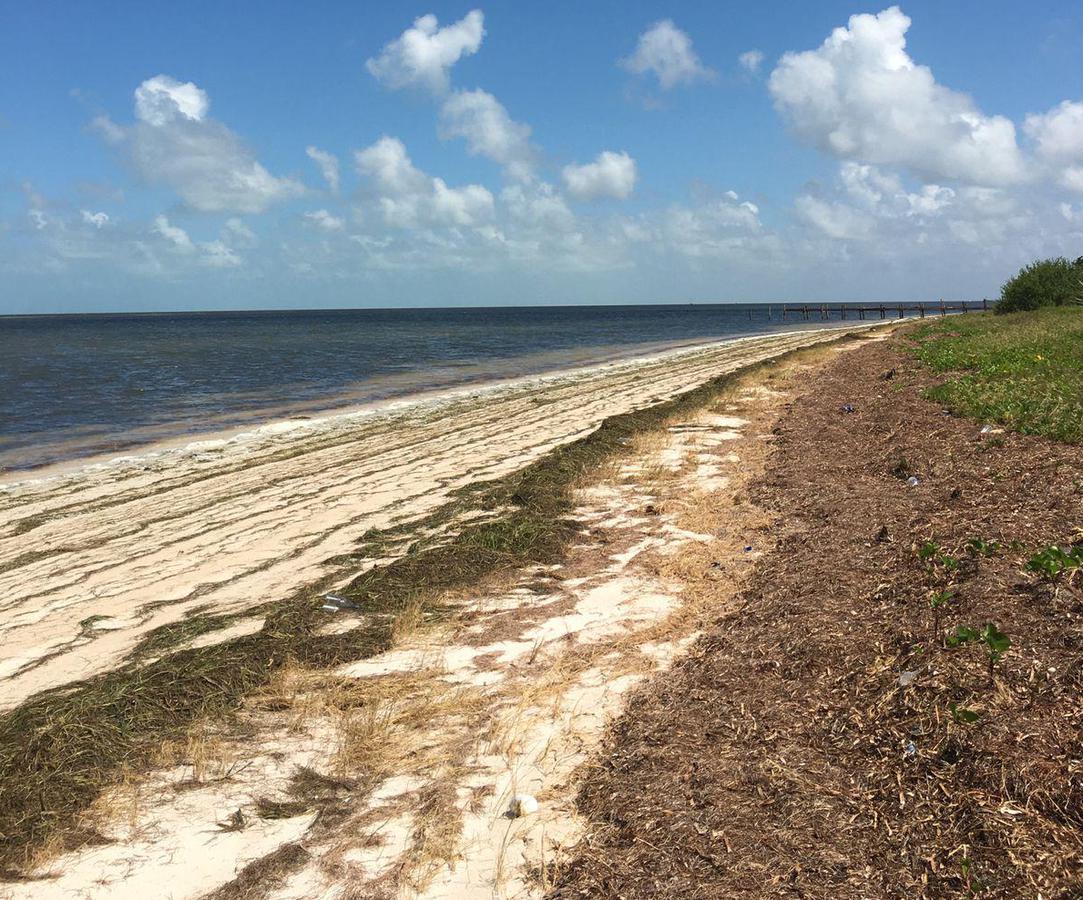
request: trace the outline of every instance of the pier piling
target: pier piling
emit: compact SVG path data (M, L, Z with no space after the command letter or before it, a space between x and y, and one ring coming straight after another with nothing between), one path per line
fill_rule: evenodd
M860 320L864 320L869 314L876 315L883 320L893 317L904 320L908 313L915 313L923 320L927 313L939 312L942 317L950 313L963 313L980 310L986 311L990 309L989 301L984 298L980 301L956 301L950 302L940 299L934 304L929 304L923 301L868 304L806 304L782 305L780 312L781 321L787 321L791 313L808 322L818 312L820 319L826 321L834 319L845 320L855 312ZM773 317L773 309L768 307L768 319Z

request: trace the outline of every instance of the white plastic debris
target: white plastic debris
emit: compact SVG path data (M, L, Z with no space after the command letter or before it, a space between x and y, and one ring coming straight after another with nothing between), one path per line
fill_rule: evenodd
M993 426L986 424L988 425L983 425L979 432L982 434L988 434L993 432L994 430Z
M916 476L912 476L907 479L906 484L911 487L915 487L919 484L919 480Z
M335 612L348 609L355 610L359 608L358 606L348 599L336 594L331 593L324 595L324 602L320 609Z
M527 794L517 794L512 800L509 811L512 817L523 817L537 812L539 807L537 799L531 795Z
M909 670L901 673L898 678L898 682L899 686L904 687L908 686L914 682L917 678L919 673L915 670Z

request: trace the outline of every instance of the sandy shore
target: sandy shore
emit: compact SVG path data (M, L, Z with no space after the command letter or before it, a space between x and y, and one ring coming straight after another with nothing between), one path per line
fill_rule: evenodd
M636 685L671 666L729 602L758 555L766 520L745 492L763 468L780 415L810 368L855 345L841 344L769 367L627 439L626 451L574 487L576 534L556 564L527 564L439 597L441 615L394 626L383 651L322 669L289 660L225 719L211 715L161 739L136 767L106 779L96 800L62 825L65 832L25 872L32 880L0 886L3 897L271 897L282 900L316 897L538 897L550 885L584 831L574 803L584 767ZM116 666L150 630L190 615L235 611L238 617L181 646L198 647L262 628L258 605L280 600L318 580L346 582L376 560L354 552L367 528L405 523L409 534L460 485L519 469L551 448L595 429L607 416L656 403L742 366L838 337L840 330L745 339L305 423L293 423L36 477L4 487L0 582L20 600L7 608L5 703ZM371 626L367 612L325 613L317 635L346 635ZM526 817L510 816L520 794L539 807Z
M202 440L7 481L0 488L0 627L4 632L0 669L0 706L11 707L37 691L84 678L115 666L150 630L193 613L239 611L279 598L329 572L329 559L352 550L366 529L412 520L439 506L456 487L516 469L553 446L590 431L607 416L654 402L748 363L836 336L841 329L758 337L658 354L648 357L311 420L285 422L238 434L209 436ZM259 620L239 621L233 631L259 628Z
M443 616L398 632L386 651L326 670L288 664L228 721L196 722L181 741L167 742L155 763L109 787L78 824L99 837L77 850L47 855L27 882L0 889L6 897L269 897L279 900L311 898L526 898L542 896L583 834L575 803L582 770L597 753L605 729L641 682L669 668L728 603L759 555L767 520L745 497L750 482L762 471L778 418L811 365L845 350L844 344L763 371L706 403L632 439L624 455L595 472L575 493L576 536L559 564L526 566L443 598ZM630 370L583 374L534 389L551 412L541 423L528 407L502 425L520 450L498 457L500 426L479 421L461 446L499 472L582 430L609 411L677 392L742 363L793 346L789 337L778 343L704 348L686 357L641 362ZM325 628L338 632L364 626L364 613L329 614ZM503 395L483 401L490 414L523 402L523 396ZM518 795L533 797L539 808L525 817L509 816ZM448 447L444 467L469 461ZM564 402L545 403L554 391Z

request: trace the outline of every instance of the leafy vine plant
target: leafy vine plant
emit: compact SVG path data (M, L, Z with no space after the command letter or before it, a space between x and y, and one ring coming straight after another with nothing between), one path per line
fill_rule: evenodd
M959 626L954 634L949 637L947 643L949 647L955 647L968 643L976 642L984 647L987 657L989 678L992 683L995 676L995 667L1011 647L1011 640L1009 636L999 630L995 623L987 623L981 630L968 626Z
M1066 549L1056 545L1051 545L1039 551L1030 558L1024 566L1025 570L1039 576L1042 580L1055 584L1063 579L1071 581L1083 566L1083 545L1072 546Z
M957 598L954 589L949 587L943 590L930 592L929 605L933 615L933 638L935 642L940 639L940 631L941 617L945 609Z

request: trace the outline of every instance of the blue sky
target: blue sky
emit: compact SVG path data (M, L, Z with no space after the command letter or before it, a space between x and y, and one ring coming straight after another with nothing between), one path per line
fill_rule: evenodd
M0 313L158 309L885 298L993 295L1010 271L1036 255L1083 255L1083 8L1074 3L924 2L891 7L846 3L672 4L615 2L454 4L296 3L78 4L5 4L0 53L9 64L0 88Z

